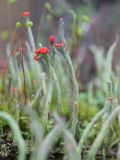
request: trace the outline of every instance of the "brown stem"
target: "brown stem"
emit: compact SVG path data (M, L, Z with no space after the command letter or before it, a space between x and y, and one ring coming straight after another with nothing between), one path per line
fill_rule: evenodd
M24 96L25 100L24 98L24 104L26 104L27 98L26 85L25 71L24 64L24 41L22 41L21 48L21 54L20 55L22 68L24 80Z

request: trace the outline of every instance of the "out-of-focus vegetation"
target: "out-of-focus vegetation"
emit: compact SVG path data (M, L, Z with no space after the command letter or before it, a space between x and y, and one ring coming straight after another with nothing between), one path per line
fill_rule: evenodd
M47 2L42 5L43 9L40 21L38 26L34 28L36 21L31 20L32 13L26 12L19 15L13 30L13 34L9 36L9 31L5 30L0 33L0 37L3 41L9 37L10 39L5 48L7 60L3 63L0 69L0 146L0 158L24 160L28 159L35 160L42 160L49 159L54 160L58 159L81 160L107 159L111 160L115 159L120 160L120 135L119 130L120 112L120 108L119 104L120 100L119 96L120 81L119 77L120 73L119 66L117 67L116 72L113 71L112 66L113 54L119 41L118 37L109 49L106 55L104 53L104 48L95 46L94 44L89 46L95 60L96 66L96 76L83 87L78 77L83 76L78 71L79 65L76 56L79 46L90 26L93 9L90 5L80 4L77 6L73 6L64 0L62 1L56 1L55 6L51 3ZM13 5L19 1L10 0L5 2L9 5ZM39 19L39 15L35 16ZM34 33L33 35L32 29L34 29ZM80 62L82 64L82 58ZM53 36L49 39L52 34Z

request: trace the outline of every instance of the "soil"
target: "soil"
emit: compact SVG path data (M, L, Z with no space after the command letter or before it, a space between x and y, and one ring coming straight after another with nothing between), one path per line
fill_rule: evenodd
M6 133L5 131L2 137L0 137L0 160L17 160L18 150L18 148L16 144L11 140L10 139L12 138L9 138L8 134L7 130ZM64 155L63 151L62 147L63 149L63 143L62 145L58 144L59 145L54 146L49 155L49 156L48 160L59 160L63 159L63 155ZM116 158L115 159L117 151L116 147L114 147L114 148L108 151L106 155L107 159L111 160L115 160ZM101 160L101 156L102 157L100 152L98 152L96 156L96 160ZM30 150L27 156L27 160L31 159L30 158ZM85 153L85 155L87 154L87 150L89 150L89 146L88 149L83 152L83 158Z

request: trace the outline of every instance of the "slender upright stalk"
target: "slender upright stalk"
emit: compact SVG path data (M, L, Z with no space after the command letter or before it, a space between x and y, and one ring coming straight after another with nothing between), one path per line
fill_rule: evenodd
M47 93L45 101L45 106L43 112L43 119L42 117L43 121L43 126L45 130L48 120L49 106L51 101L53 88L53 81L54 83L53 79L50 79Z
M53 83L55 83L56 87L57 94L58 100L58 104L59 108L58 106L58 111L61 112L62 106L62 100L60 86L58 81L57 76L55 72L53 67L49 64L48 66L49 68L50 76L49 74L50 79L49 83L48 90L46 98L45 105L43 113L43 119L44 129L46 126L48 121L48 117L49 107L51 101L53 88Z
M114 111L109 115L109 119L108 117L107 120L104 122L103 127L102 127L100 132L93 143L89 151L87 156L87 160L95 160L95 156L97 152L97 151L101 145L104 138L107 134L111 125L113 121L116 117L117 116L119 111L120 111L120 106L118 106L118 107L114 109Z
M44 58L48 68L48 88L46 97L45 102L45 106L43 112L43 126L45 130L48 120L49 106L52 98L53 86L54 81L51 74L50 67L51 66L49 56L48 55L45 57Z
M24 46L22 41L22 45L21 56L21 62L23 74L24 80L24 104L26 104L27 98L26 84L25 70L24 65L24 55L23 48Z
M36 47L35 48L35 43L32 31L31 27L27 27L28 31L28 36L31 47L33 52L35 51ZM30 20L28 17L26 17L25 21L26 25Z
M36 156L36 160L46 160L49 153L53 145L56 138L59 134L60 130L60 126L59 125L55 125L54 127L45 138L42 143L41 142L38 148L38 152Z
M77 150L77 145L73 135L67 130L64 122L58 115L59 114L55 113L53 115L56 121L60 127L62 132L63 132L64 139L65 145L64 143L65 147L66 151L67 151L67 155L68 155L67 159L72 160L79 160L79 152Z
M25 143L22 136L21 132L17 124L13 118L8 114L4 112L1 112L0 110L0 118L1 118L7 121L13 132L16 140L18 144L18 153L19 151L18 156L18 160L26 160L26 148Z
M72 63L68 49L65 38L64 37L64 22L62 17L60 20L60 32L59 30L61 40L62 40L63 43L64 41L65 46L62 46L59 50L62 54L67 64L69 71L70 72L67 74L71 74L72 88L73 90L70 91L73 92L72 97L70 97L72 100L72 108L73 106L72 115L72 123L71 130L74 136L76 132L76 127L78 119L78 111L79 113L78 106L78 88L77 81L75 75L75 74Z
M118 145L117 156L117 160L120 160L120 142Z
M66 41L64 35L64 22L63 18L60 18L60 21L59 25L60 23L60 28L59 32L61 40L65 43L66 43Z
M97 113L93 118L89 124L88 124L83 133L80 139L78 146L78 150L80 154L80 158L81 160L81 155L83 147L84 144L88 136L90 131L98 120L99 120L104 113L105 111L105 109L103 109Z
M51 66L53 65L54 67L55 63L54 61L55 59L55 51L56 53L55 48L52 44L51 47L51 57L47 55L44 57L44 59L47 65L49 73L49 83L48 90L46 98L45 107L43 113L43 121L45 128L48 120L49 105L51 101L53 88L53 83L55 82L57 92L58 98L58 106L59 104L58 110L61 111L62 106L62 102L61 93L60 86L58 81L57 76L55 72L53 67ZM52 62L52 65L51 64Z
M75 135L77 122L78 120L78 111L79 113L78 106L78 87L77 82L74 71L72 63L70 57L64 50L65 49L61 49L61 52L64 57L66 62L69 69L69 71L71 75L72 86L73 90L73 95L72 93L73 97L70 98L73 98L72 103L73 110L72 117L72 125L71 130L74 135Z
M55 72L53 67L51 65L50 67L50 71L56 86L57 95L58 101L58 109L59 113L61 113L62 107L62 100L61 91L58 79L57 80L57 76Z
M33 104L29 104L31 105L27 108L27 112L31 121L31 132L33 133L34 141L35 141L33 145L33 152L30 158L30 160L35 160L36 158L37 153L39 152L38 149L40 144L42 143L43 139L43 133L41 125L38 120L38 118L36 114L37 113L32 110Z
M110 111L113 107L113 93L112 88L113 90L112 85L112 83L110 79L108 79L106 83L106 88L107 86L106 91L106 97L104 109L105 107L106 111L104 114L103 119L104 120L109 116L110 112Z

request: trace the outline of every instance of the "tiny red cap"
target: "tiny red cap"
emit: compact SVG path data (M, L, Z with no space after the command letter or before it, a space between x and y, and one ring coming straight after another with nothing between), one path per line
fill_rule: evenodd
M21 14L22 17L26 17L30 15L30 12L26 11Z

